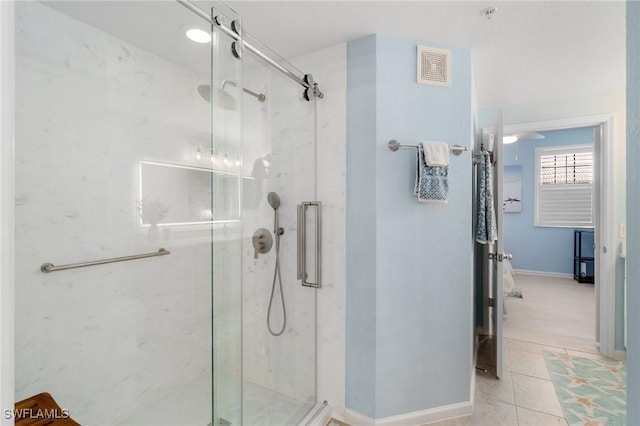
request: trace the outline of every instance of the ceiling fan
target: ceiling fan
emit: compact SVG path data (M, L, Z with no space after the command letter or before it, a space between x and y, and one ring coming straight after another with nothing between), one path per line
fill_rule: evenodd
M511 134L504 135L503 140L503 144L509 144L517 142L518 140L537 139L545 139L545 136L543 134L535 132L520 132Z

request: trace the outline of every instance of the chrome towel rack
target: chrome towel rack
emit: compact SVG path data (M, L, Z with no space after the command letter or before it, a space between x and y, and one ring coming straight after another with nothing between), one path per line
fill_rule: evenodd
M164 248L160 248L157 252L147 253L135 255L92 261L75 263L73 264L61 265L57 266L51 263L43 263L40 268L43 273L47 273L57 271L84 267L118 262L127 261L145 258L168 255L172 253Z
M420 146L416 144L405 144L401 143L394 139L389 141L388 146L391 151L395 152L401 147L408 147L417 148ZM459 145L448 146L452 150L454 155L459 156L465 151L469 150L467 147Z

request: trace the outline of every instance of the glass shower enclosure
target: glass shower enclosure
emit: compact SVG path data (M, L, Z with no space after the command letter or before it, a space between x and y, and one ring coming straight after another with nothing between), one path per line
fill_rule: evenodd
M320 284L321 205L316 200L316 97L302 95L305 88L265 61L261 54L300 78L304 74L242 30L240 15L218 2L207 12L175 2L55 2L17 2L16 15L16 393L19 401L47 391L81 425L296 425L316 407L316 284ZM199 44L185 37L186 30L197 28L211 39Z

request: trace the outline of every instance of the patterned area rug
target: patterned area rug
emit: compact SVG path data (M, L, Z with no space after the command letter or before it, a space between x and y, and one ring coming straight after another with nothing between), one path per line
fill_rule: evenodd
M598 426L602 425L613 426L624 426L626 422L626 370L624 362L612 361L605 361L544 351L547 366L565 417L571 426Z

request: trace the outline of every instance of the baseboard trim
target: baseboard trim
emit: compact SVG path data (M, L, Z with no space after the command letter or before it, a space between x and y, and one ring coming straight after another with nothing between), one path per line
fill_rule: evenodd
M338 407L332 406L332 413L331 417L338 420L345 422L345 408L343 407Z
M458 403L426 410L418 411L396 416L392 416L374 420L356 412L347 409L345 412L345 421L351 424L361 426L417 426L471 415L473 411L473 405L471 401Z
M477 376L476 371L477 362L479 345L479 335L476 333L474 340L474 348L473 353L471 370L470 387L470 401L473 403L475 400L476 376ZM473 410L473 404L472 407Z
M375 420L370 418L355 411L349 409L345 409L344 419L346 423L356 426L375 426L376 424Z
M559 273L553 272L539 271L527 270L517 269L513 269L513 272L517 274L527 275L534 276L553 277L564 278L573 278L572 274Z
M621 361L625 361L626 359L626 350L615 350L613 354L613 358L616 360Z

